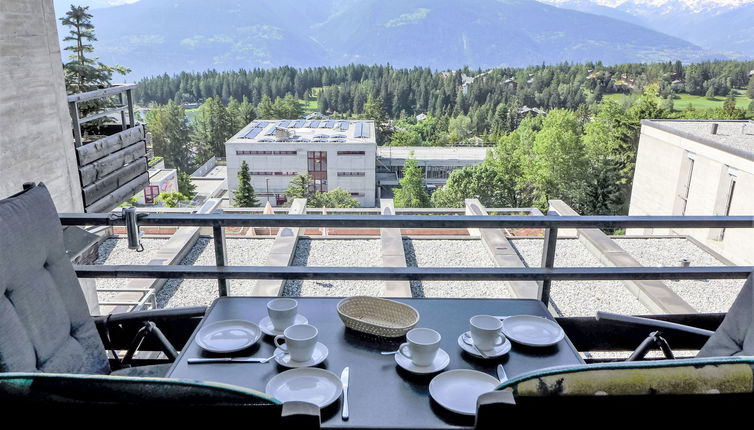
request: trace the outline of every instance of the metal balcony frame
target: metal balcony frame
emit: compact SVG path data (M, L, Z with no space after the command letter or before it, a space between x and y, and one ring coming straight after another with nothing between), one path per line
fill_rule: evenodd
M558 228L595 228L608 229L631 228L754 228L754 216L510 216L336 215L163 214L143 214L138 221L141 226L193 226L213 228L216 262L216 266L144 265L75 266L77 275L82 278L155 278L178 279L217 279L220 297L228 294L227 279L387 280L482 280L541 281L543 286L539 299L547 305L550 299L550 285L553 280L665 280L688 279L744 279L754 272L754 266L624 267L554 268L554 260ZM505 268L417 267L402 268L386 267L314 267L276 266L227 266L224 228L237 226L286 228L295 227L394 228L541 228L545 230L541 268ZM126 224L119 214L64 214L59 215L63 225L121 226Z

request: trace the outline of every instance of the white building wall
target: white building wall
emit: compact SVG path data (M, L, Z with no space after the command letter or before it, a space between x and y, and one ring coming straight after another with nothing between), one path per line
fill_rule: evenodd
M679 182L682 178L681 168L683 160L690 153L694 153L694 162L685 215L720 215L720 201L725 199L729 167L737 170L736 186L731 203L730 215L754 215L754 161L736 155L644 124L641 133L629 211L631 216L658 215L681 215L673 213ZM754 264L754 227L747 229L731 229L726 231L722 240L716 240L716 233L710 229L673 229L673 233L690 235L738 264L745 265ZM628 229L627 234L668 234L668 229Z

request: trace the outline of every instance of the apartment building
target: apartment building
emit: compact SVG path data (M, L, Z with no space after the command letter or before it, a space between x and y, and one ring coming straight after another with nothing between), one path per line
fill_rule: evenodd
M274 207L286 203L285 191L296 174L309 174L313 181L312 190L324 192L333 190L339 187L347 191L365 207L375 207L375 174L376 142L374 121L365 121L316 119L302 120L258 120L250 123L225 143L227 164L228 185L231 195L238 185L237 175L243 161L248 164L251 175L251 182L261 202L269 201Z

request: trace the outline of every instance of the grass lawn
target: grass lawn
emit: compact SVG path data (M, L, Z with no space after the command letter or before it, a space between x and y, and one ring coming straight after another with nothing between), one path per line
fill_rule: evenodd
M315 97L312 101L312 99L308 100L299 100L299 102L304 110L304 114L308 114L320 111L319 110L318 102Z
M718 108L722 108L725 98L724 96L718 96L714 98L708 98L704 96L699 96L687 94L676 94L674 101L674 109L677 111L685 110L690 103L696 110L702 110ZM741 89L736 89L736 106L740 109L746 110L753 100L745 95L745 90ZM610 99L620 103L625 96L622 94L611 94L603 96L604 101Z

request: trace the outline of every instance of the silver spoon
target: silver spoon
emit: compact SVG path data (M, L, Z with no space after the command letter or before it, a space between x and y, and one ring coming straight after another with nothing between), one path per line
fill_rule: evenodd
M464 343L473 347L475 351L476 351L484 358L489 358L488 355L481 351L473 342L473 341L468 334L469 333L464 333L462 336Z
M398 351L383 351L382 350L381 355L393 355L398 353Z

